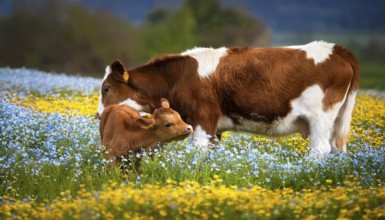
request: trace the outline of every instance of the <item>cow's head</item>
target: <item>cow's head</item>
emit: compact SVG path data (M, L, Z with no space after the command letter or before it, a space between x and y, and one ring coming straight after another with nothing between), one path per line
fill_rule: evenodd
M158 137L161 142L165 142L177 139L182 139L189 135L194 131L191 125L185 123L181 118L178 112L170 108L169 103L167 99L161 99L161 107L155 110L151 118L142 117L137 119L137 123L143 128L149 128L153 129L156 137Z
M149 106L144 103L140 103L140 98L138 93L130 81L130 75L125 69L123 65L120 61L116 61L109 66L107 66L105 75L102 84L100 94L98 110L97 115L99 119L105 108L113 104L125 104L133 108L138 111L150 112Z

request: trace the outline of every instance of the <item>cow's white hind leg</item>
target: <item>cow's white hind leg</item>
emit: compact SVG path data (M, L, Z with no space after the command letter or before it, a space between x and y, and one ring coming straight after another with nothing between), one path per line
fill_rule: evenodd
M307 120L309 126L310 136L310 140L309 145L311 154L321 157L331 152L332 148L330 142L332 134L333 128L334 123L340 108L343 102L334 104L332 107L325 111L323 107L323 100L325 95L322 89L317 85L313 85L304 90L300 97L292 101L291 106L292 104L293 111L297 116L303 118Z
M315 114L309 118L310 134L310 152L318 156L323 156L330 153L331 151L334 152L337 150L335 145L330 142L332 138L333 132L333 127L338 114L343 102L335 104L332 108L325 112L321 109Z
M321 114L317 116L319 117L314 117L309 119L310 135L309 146L311 155L312 154L321 157L326 155L330 153L331 151L331 146L329 141L330 139L333 122L332 120L322 114Z

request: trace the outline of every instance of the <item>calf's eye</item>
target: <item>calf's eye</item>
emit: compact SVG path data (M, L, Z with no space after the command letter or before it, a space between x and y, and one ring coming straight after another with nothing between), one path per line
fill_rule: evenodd
M172 123L168 123L164 126L169 127L173 126L173 124Z
M104 90L104 92L108 92L110 88L109 87L105 87Z

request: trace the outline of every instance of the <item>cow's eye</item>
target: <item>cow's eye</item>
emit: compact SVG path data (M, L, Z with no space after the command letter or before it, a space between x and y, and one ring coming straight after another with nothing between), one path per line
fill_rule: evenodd
M110 87L105 87L104 90L104 92L108 92L110 89Z
M173 125L173 123L168 123L164 126L168 127L172 127Z

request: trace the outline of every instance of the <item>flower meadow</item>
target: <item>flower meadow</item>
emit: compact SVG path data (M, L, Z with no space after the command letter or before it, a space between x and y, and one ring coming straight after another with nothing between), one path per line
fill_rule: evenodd
M385 92L371 90L359 91L352 121L352 129L346 153L336 153L321 159L308 155L307 142L298 135L274 138L227 132L223 134L221 143L204 152L199 151L189 139L171 142L153 151L143 151L127 158L121 167L112 168L102 156L98 121L95 117L98 102L101 79L71 76L63 74L42 72L37 70L0 68L0 219L341 219L385 219ZM140 158L139 168L130 164Z

